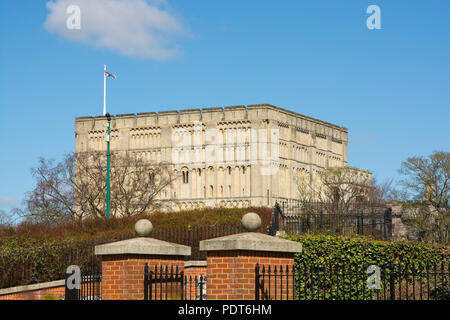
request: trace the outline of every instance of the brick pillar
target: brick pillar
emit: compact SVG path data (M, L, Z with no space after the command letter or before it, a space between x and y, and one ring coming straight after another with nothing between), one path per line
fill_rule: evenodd
M150 271L156 267L165 266L176 268L177 266L180 273L184 268L184 256L189 256L191 253L191 248L186 246L171 243L150 238L141 237L97 246L95 248L95 254L101 256L102 260L102 272L101 295L102 300L142 300L144 297L144 267L147 262Z
M269 292L269 283L267 275L264 279L264 292L259 293L261 298L275 299L275 282L277 286L277 299L282 294L284 299L293 297L293 285L292 276L286 277L286 265L292 273L295 253L301 252L302 247L300 243L286 240L254 232L249 232L207 240L200 242L200 251L207 251L207 300L255 300L255 267L259 263L261 273L264 266L266 274L270 265L271 273L270 285L271 292ZM277 270L278 278L274 277L275 266ZM281 266L284 277L280 277Z

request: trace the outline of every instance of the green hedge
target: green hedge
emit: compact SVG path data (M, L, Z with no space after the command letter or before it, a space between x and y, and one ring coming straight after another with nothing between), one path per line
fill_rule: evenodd
M296 298L305 299L341 299L352 300L371 299L375 298L377 291L367 289L367 280L370 274L366 273L368 265L376 265L383 269L381 288L377 293L382 296L386 292L388 284L382 281L390 278L390 272L394 275L397 296L400 290L405 294L406 281L412 289L412 271L416 274L413 286L417 286L416 296L420 292L419 286L427 283L426 271L421 277L416 275L420 269L424 270L429 266L437 265L438 280L435 287L431 286L430 292L422 292L427 295L442 297L449 293L448 264L450 257L450 251L448 247L442 246L429 246L412 242L392 241L377 241L362 237L345 237L321 235L290 235L288 239L301 242L303 246L303 253L295 255ZM443 278L439 269L442 264L446 265ZM422 290L429 286L422 286ZM393 264L394 270L390 270Z
M75 264L87 270L94 270L98 268L100 262L93 254L93 249L89 241L79 242L47 240L29 239L15 239L11 238L6 241L0 241L0 288L64 279L66 267Z
M269 226L272 215L272 208L264 207L252 207L248 208L208 208L175 212L156 212L149 214L145 214L132 216L114 217L107 218L103 217L87 218L81 221L69 221L56 224L23 222L14 227L0 227L0 245L11 238L67 241L68 240L79 241L113 236L118 234L129 233L134 233L134 226L137 220L144 218L151 220L154 227L154 231L162 229L171 229L181 227L218 226L238 226L243 215L248 212L255 212L260 215L263 227Z
M263 226L268 226L272 213L272 208L259 207L257 208L212 208L175 212L157 212L149 215L115 218L103 218L87 219L80 222L71 222L55 225L48 225L40 223L24 223L16 227L0 232L0 288L63 279L66 268L72 264L80 266L81 270L94 270L100 268L100 260L93 254L94 243L102 243L120 240L119 235L134 235L134 223L141 218L149 218L154 225L153 235L163 240L178 242L173 237L186 240L187 234L185 229L190 229L193 255L198 253L198 237L201 233L205 236L205 227L224 229L235 230L230 226L238 226L243 215L250 211L258 213L261 217ZM198 232L198 227L202 227L203 231ZM169 239L163 238L169 235ZM156 236L161 232L160 237Z

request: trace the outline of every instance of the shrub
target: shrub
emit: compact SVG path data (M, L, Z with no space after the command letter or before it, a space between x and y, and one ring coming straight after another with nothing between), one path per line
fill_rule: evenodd
M432 290L431 295L431 297L435 300L450 300L450 289L442 285L440 285L438 286Z
M258 213L261 218L263 227L268 226L272 215L272 208L262 207L255 208L210 208L173 212L155 212L151 214L146 214L113 218L98 217L90 218L80 221L61 222L52 224L44 223L36 223L24 222L15 227L4 228L0 229L0 241L6 241L13 238L17 239L56 240L61 241L74 240L72 241L95 239L126 233L134 233L134 225L136 221L142 218L146 218L151 220L155 230L180 227L209 226L238 226L243 215L244 214L251 211Z
M434 264L439 265L450 262L450 251L448 247L442 246L429 246L412 242L392 241L377 241L362 237L348 237L317 235L290 235L289 239L303 243L303 253L295 255L296 289L297 297L304 299L313 299L318 297L326 299L373 299L376 291L367 290L367 279L369 275L366 271L369 265L376 265L384 270L383 279L388 279L391 272L395 272L396 287L399 285L400 279L405 279L412 288L411 277L413 269L416 274L419 269ZM419 280L424 284L427 280L425 272L422 278L415 277L416 285ZM448 286L448 270L446 270L445 283L439 284ZM447 292L443 289L436 291L435 297L442 296L441 292ZM382 283L382 291L384 294L385 283ZM395 268L391 270L392 264ZM402 282L404 287L406 282Z
M185 231L197 227L209 227L238 226L243 215L252 210L261 216L263 227L269 224L272 213L272 208L237 208L233 209L217 208L175 212L157 212L150 215L140 215L117 218L100 218L86 219L81 222L67 222L49 225L41 223L23 223L14 228L10 228L0 231L0 288L63 279L67 267L72 264L80 266L81 270L92 271L100 269L100 262L93 253L95 244L119 240L124 233L128 238L134 236L134 225L137 220L143 218L149 218L154 226L153 234L155 239L159 233L164 241L166 233L161 231L170 231L168 235L186 235ZM196 238L191 240L192 252L198 254L198 233ZM234 232L232 228L224 228L230 232ZM207 236L204 231L201 236Z

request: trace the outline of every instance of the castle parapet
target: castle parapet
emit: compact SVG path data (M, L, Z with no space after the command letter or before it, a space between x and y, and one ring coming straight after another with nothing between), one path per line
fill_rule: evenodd
M229 106L224 108L224 118L226 121L235 120L243 120L247 118L247 111L245 106Z
M158 124L158 114L155 112L150 112L146 113L138 113L137 116L137 126L140 127L149 127L157 126Z
M206 122L211 121L219 121L223 120L224 115L223 113L223 109L220 107L217 107L213 108L206 108L202 109L202 121Z
M185 110L180 110L180 123L190 123L196 121L201 121L201 117L202 117L200 109L187 109Z

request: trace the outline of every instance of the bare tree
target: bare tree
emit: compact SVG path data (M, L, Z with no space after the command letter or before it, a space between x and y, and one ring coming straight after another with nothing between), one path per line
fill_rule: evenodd
M54 160L40 159L38 167L32 169L32 173L37 181L36 187L26 195L24 211L17 208L16 212L30 220L51 222L82 218L90 216L106 216L106 196L107 192L106 179L106 154L99 152L84 152L76 154L72 153L65 156L62 162L55 164ZM159 209L163 203L158 200L161 191L170 185L175 177L171 173L168 166L160 163L156 164L147 162L135 154L121 153L111 153L111 159L110 192L111 196L110 207L111 216L134 215Z
M400 185L404 187L408 199L417 201L421 201L433 207L436 211L448 213L450 202L450 153L446 152L436 152L427 158L421 157L415 157L409 158L404 162L402 162L399 173L405 177L400 181Z
M419 232L420 240L431 242L450 243L450 211L449 207L450 203L450 153L436 151L427 158L421 157L415 157L409 158L400 165L399 173L405 177L400 181L400 185L405 189L402 197L403 203L403 209L409 213L402 221L413 227Z
M377 178L372 176L372 183L370 197L370 201L377 203L381 203L391 201L395 201L399 199L399 192L394 186L394 179L388 179L382 182L378 182Z
M11 216L5 210L1 210L0 208L0 225L6 226L11 225L13 220Z
M337 209L347 212L350 207L356 203L370 200L370 196L372 185L371 174L367 172L351 167L330 167L321 172L314 174L304 172L299 175L297 180L298 194L299 199L305 202L317 201L318 202L331 204Z

